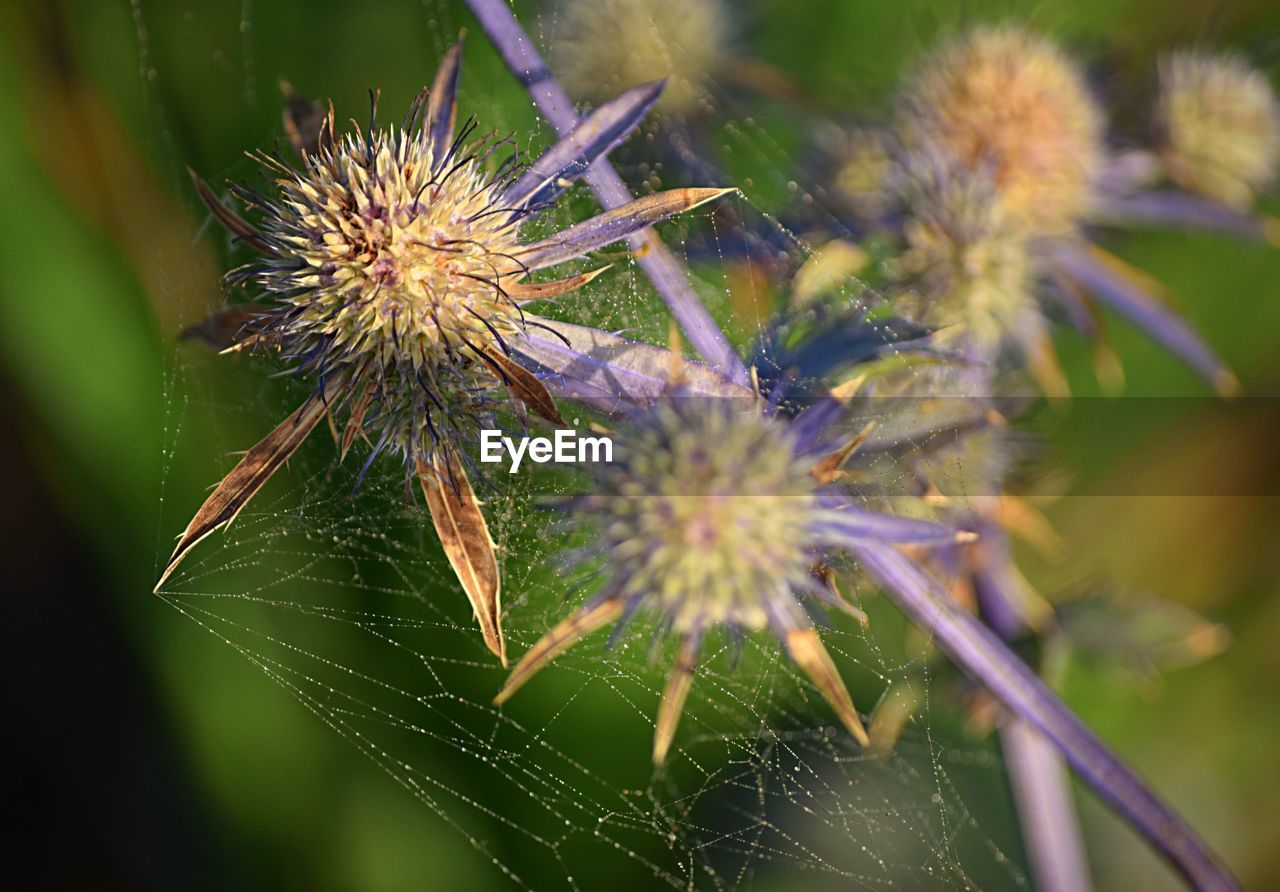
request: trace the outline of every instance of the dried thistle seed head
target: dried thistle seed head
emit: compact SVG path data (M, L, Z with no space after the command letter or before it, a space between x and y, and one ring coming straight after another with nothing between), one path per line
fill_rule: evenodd
M922 149L909 154L894 176L894 187L904 214L902 226L903 249L892 270L897 280L912 287L910 298L921 305L912 309L912 316L938 328L956 327L955 336L963 339L985 357L991 357L995 349L1008 340L1018 340L1042 327L1040 311L1032 289L1033 265L1025 230L984 168L975 171L946 153Z
M1236 55L1179 51L1164 59L1160 66L1160 91L1156 113L1163 141L1162 156L1168 175L1183 187L1243 210L1252 204L1258 193L1274 181L1280 161L1280 105L1266 76Z
M330 146L304 156L300 170L265 161L275 173L280 196L262 204L267 213L261 229L274 250L248 270L253 281L276 299L273 328L284 353L328 374L344 369L369 379L377 394L366 420L409 457L428 453L426 422L432 410L444 405L461 413L481 407L498 378L480 353L502 349L502 340L522 328L521 311L497 283L501 275L511 275L519 249L519 214L510 213L502 201L506 180L485 169L482 159L496 145L488 138L464 147L437 145L426 130L392 129L348 134Z
M812 526L819 510L809 463L795 455L795 446L783 422L762 415L756 406L694 405L678 399L643 417L617 446L620 460L602 471L596 493L584 503L587 518L600 529L600 549L624 597L640 599L643 606L665 617L680 634L720 621L752 630L763 627L768 619L767 603L773 598L792 605L792 589L805 583L812 561Z
M1050 41L1013 26L977 28L929 58L907 84L895 118L899 135L909 147L926 142L947 150L972 169L987 167L1012 216L1039 234L1059 234L1071 230L1090 205L1092 186L1103 155L1103 119L1077 67Z
M557 40L552 45L554 66L572 96L597 101L628 87L664 79L668 83L657 107L664 113L679 115L692 113L707 100L710 84L728 56L729 18L721 0L563 0L558 9Z

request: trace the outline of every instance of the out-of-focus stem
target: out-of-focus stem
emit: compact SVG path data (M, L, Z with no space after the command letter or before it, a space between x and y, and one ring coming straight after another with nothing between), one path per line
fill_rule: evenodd
M1087 892L1091 887L1087 858L1081 839L1078 816L1073 802L1069 772L1052 743L1024 719L1012 715L1000 729L1001 747L1036 888L1048 892ZM1003 530L994 524L978 520L976 526L983 557L974 573L974 584L980 615L990 628L1006 641L1013 641L1027 629L1017 605L1009 569L1008 541Z
M1241 888L1226 866L1180 815L1152 791L1136 773L1100 739L981 621L958 606L943 588L903 554L886 545L849 542L848 550L917 626L930 633L955 664L981 684L1017 716L1030 724L1058 749L1078 773L1111 806L1126 817L1195 889L1233 892Z
M1014 796L1021 830L1030 861L1036 888L1045 892L1084 892L1092 888L1071 789L1069 772L1052 743L1027 722L1014 718L1000 728L1000 740L1006 766Z
M703 358L740 383L747 383L747 373L739 356L691 288L687 271L651 228L632 235L629 241L639 264L651 280L690 342ZM467 4L511 71L524 86L545 118L562 137L573 131L580 121L576 110L504 0L466 0ZM583 177L603 206L610 209L631 201L633 197L621 178L605 158L599 158L587 170Z

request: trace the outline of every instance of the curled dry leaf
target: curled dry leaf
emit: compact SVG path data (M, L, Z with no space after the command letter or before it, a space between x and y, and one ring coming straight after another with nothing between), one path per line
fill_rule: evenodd
M448 447L441 446L434 454L430 463L418 460L417 472L433 523L446 555L470 602L487 646L506 665L505 645L501 629L500 600L500 579L494 545L478 503L461 463Z
M196 544L215 530L229 524L281 465L285 463L327 413L333 400L342 392L346 381L336 377L327 381L323 390L317 392L262 440L250 449L236 466L219 484L206 500L182 534L176 547L155 587L157 592L179 563Z
M511 394L536 414L554 425L561 427L567 426L547 388L534 374L508 357L499 350L491 348L482 348L485 358L497 368Z
M188 172L192 179L198 195L202 202L220 223L238 239L261 253L270 253L270 249L258 230L233 211L225 207L210 187L189 167Z

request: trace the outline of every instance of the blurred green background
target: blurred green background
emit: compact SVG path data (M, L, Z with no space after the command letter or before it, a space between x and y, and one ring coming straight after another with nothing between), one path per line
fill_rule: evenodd
M278 80L333 100L340 114L362 117L373 85L394 119L461 28L470 30L460 103L490 127L549 137L459 1L406 2L55 0L4 5L0 66L0 330L6 484L0 497L8 556L4 637L7 735L20 754L9 773L23 836L13 869L40 873L52 887L346 889L503 888L517 882L534 888L655 883L643 840L631 856L589 848L556 858L528 855L524 831L542 818L469 817L461 826L437 813L233 649L149 593L170 543L228 459L264 433L298 392L266 384L250 362L223 367L175 335L221 302L219 275L240 256L206 221L184 171L188 164L212 181L253 174L243 150L271 147L281 135ZM1106 578L1121 592L1186 605L1226 628L1231 646L1219 656L1136 686L1101 668L1073 664L1060 681L1068 701L1206 833L1251 889L1280 887L1280 762L1275 741L1280 733L1280 512L1276 447L1280 409L1263 399L1224 413L1206 401L1170 402L1166 411L1119 412L1104 430L1068 413L1052 419L1053 454L1087 492L1126 494L1064 498L1049 510L1068 547L1063 562L1026 561L1031 580L1045 592L1070 591ZM904 68L939 32L1004 16L1032 22L1082 51L1100 88L1122 108L1140 95L1160 49L1190 43L1243 48L1275 77L1280 70L1280 11L1274 3L1171 4L1149 0L964 3L763 0L744 3L737 51L778 67L828 115L879 109ZM1164 233L1109 238L1107 247L1162 279L1256 397L1280 393L1280 250L1210 236ZM1007 788L999 766L956 776L976 823L974 884L1002 888L1017 874L992 869L988 842L1022 863ZM1175 886L1130 833L1082 792L1086 836L1099 888L1135 890ZM733 172L769 182L807 150L800 117L765 98L746 97L721 110L726 121L755 119L769 150L735 155ZM598 690L575 738L584 749L630 763L602 783L647 783L647 733ZM1111 326L1133 396L1204 395L1199 383L1158 349L1119 322ZM429 542L405 531L421 520L385 483L362 496L354 513L372 514L389 498L399 539L422 544L422 600L459 625L467 619ZM503 801L501 774L470 774L455 746L411 743L415 776L442 777L481 804ZM930 708L931 743L989 756L993 744L973 738L942 687ZM341 625L314 634L341 665L362 670L384 652L343 641ZM1067 337L1059 346L1076 393L1094 394L1086 347ZM338 569L298 575L271 596L306 603L315 577L337 589ZM500 678L493 668L458 681L457 696L482 703ZM805 877L837 887L833 878L764 864L756 878L763 888ZM324 475L332 450L319 441L286 476ZM564 691L549 683L521 707L524 718L556 710ZM536 35L551 6L520 2L516 9ZM293 487L277 480L267 492L279 512L298 501ZM253 567L218 578L227 591L247 591ZM270 635L289 619L277 613L245 624ZM856 680L864 705L880 691L871 674ZM420 646L462 648L458 632ZM651 712L655 698L640 688L639 712ZM734 884L694 875L693 886ZM771 212L772 195L746 196ZM533 605L550 618L558 603Z

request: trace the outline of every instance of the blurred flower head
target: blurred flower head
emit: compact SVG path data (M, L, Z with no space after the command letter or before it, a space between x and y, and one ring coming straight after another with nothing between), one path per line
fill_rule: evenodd
M928 143L948 151L972 169L987 168L1012 217L1040 235L1069 232L1089 206L1093 182L1103 157L1103 119L1077 67L1052 42L1015 26L979 27L946 46L926 61L905 86L895 117L897 133L908 147Z
M1186 51L1171 54L1160 64L1160 90L1157 113L1162 140L1162 159L1169 176L1183 187L1241 210L1251 206L1259 192L1274 182L1280 158L1280 106L1266 76L1236 55Z
M1040 334L1043 324L1033 286L1033 267L1026 231L995 181L995 169L984 164L974 169L945 150L936 152L924 145L908 153L896 170L892 185L902 208L902 252L892 265L896 280L911 285L911 293L920 305L911 316L938 328L955 327L981 358L991 358L1003 343Z
M757 399L672 397L636 417L615 439L615 462L600 469L594 493L572 501L573 516L595 532L583 558L587 566L597 566L605 579L601 592L540 640L517 665L498 699L505 700L538 669L581 637L617 617L648 613L681 639L680 658L668 681L655 734L654 761L665 759L705 634L718 625L737 632L770 628L835 709L850 732L864 744L866 737L848 694L799 600L807 594L830 601L834 596L819 573L820 547L830 541L823 528L843 515L821 497L821 457L806 452L783 418L762 412Z
M579 503L600 533L599 546L624 598L644 598L644 605L665 618L676 632L684 635L721 621L751 630L766 626L770 612L793 610L792 590L808 581L812 560L813 522L820 513L808 462L796 455L796 445L783 423L759 412L754 406L732 408L726 400L711 406L680 405L677 399L640 418L627 434L620 461L602 471L597 492Z
M890 201L886 184L894 167L891 140L888 134L878 128L856 127L841 132L829 150L833 163L833 186L840 198L857 216L873 219L883 213Z
M721 0L563 0L557 9L556 38L552 45L553 64L572 97L598 101L623 89L652 81L667 80L667 86L657 108L664 113L682 115L696 111L705 101L713 77L727 59L730 30L729 14Z

